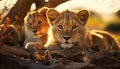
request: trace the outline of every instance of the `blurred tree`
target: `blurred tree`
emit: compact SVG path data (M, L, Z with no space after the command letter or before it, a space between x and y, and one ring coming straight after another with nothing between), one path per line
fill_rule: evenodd
M11 22L17 21L16 22L22 25L23 23L23 19L27 13L28 10L29 12L32 2L33 4L34 0L17 0L16 5L15 3L14 7L12 7L10 11L3 20L2 24L3 23L4 23L5 20L8 16L11 20ZM17 20L14 18L17 17Z
M119 9L116 13L116 14L120 19L120 11Z
M11 20L11 23L17 24L22 26L24 23L24 18L29 10L30 10L32 3L35 3L36 5L36 9L38 9L44 6L51 8L53 8L64 2L69 1L67 0L50 0L47 2L46 2L43 0L17 0L16 5L15 3L14 7L12 7L10 11L4 18L2 22L3 24L5 20L8 16Z
M120 10L119 10L114 14L118 17L118 21L109 22L108 24L105 28L105 30L116 33L120 33Z

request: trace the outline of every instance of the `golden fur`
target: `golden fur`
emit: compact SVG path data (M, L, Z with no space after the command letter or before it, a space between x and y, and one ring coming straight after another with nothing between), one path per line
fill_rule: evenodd
M120 48L119 44L118 43L110 33L105 31L96 30L92 30L91 32L90 30L90 33L92 37L93 46L98 46L98 47L100 51L105 51L110 49L110 48L114 50L119 50Z
M110 42L114 42L113 47L113 49L117 50L118 48L119 50L119 46L111 35L105 32L93 31L95 32L91 31L92 32L88 31L88 30L86 26L87 21L89 16L89 12L86 10L82 10L78 12L73 12L68 10L64 11L61 13L60 13L57 11L53 9L49 9L47 13L47 16L48 20L51 25L50 29L49 30L49 36L47 44L44 46L50 49L63 49L78 48L89 47L93 47L97 45L98 46L100 51L104 51L108 49L111 45L112 43ZM52 32L52 35L51 34ZM52 40L51 38L52 37Z
M45 7L41 8L40 10L32 12L29 12L25 18L25 32L26 38L24 43L26 46L24 47L29 48L31 47L29 46L37 46L35 47L39 46L38 47L42 46L46 43L47 39L47 33L49 26L48 22L47 21L46 15L46 11L49 9Z

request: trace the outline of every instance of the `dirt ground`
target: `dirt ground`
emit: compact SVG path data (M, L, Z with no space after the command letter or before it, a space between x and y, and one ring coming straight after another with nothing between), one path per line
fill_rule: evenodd
M120 52L109 52L103 53L97 52L93 51L95 52L90 52L82 53L73 57L67 58L61 56L61 55L54 54L50 55L52 56L52 59L48 58L50 59L46 59L42 61L36 61L35 59L31 58L32 59L22 57L14 56L10 56L0 55L0 69L120 69Z

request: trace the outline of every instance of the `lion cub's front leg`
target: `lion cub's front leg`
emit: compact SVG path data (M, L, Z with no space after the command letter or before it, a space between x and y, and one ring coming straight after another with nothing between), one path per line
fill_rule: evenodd
M25 48L29 50L30 51L35 51L40 50L44 47L43 46L40 42L28 42L25 46Z

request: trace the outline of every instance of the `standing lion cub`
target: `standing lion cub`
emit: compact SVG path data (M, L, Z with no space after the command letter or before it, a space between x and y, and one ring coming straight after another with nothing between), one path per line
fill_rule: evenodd
M25 18L25 34L26 38L24 44L25 44L25 48L30 49L28 50L34 49L38 49L43 47L47 40L47 32L50 25L48 24L46 16L46 11L49 9L46 7L41 8L40 10L32 12L29 12Z
M89 12L86 10L82 10L76 13L77 12L73 12L68 10L64 11L61 13L60 13L54 9L49 9L47 13L48 20L51 25L49 33L49 36L47 44L44 46L47 47L49 49L67 49L76 48L76 49L85 47L89 47L91 48L97 46L100 52L101 51L105 51L109 49L110 47L114 50L118 50L120 48L118 44L114 39L110 33L102 31L88 31L87 27L86 26L89 15Z

